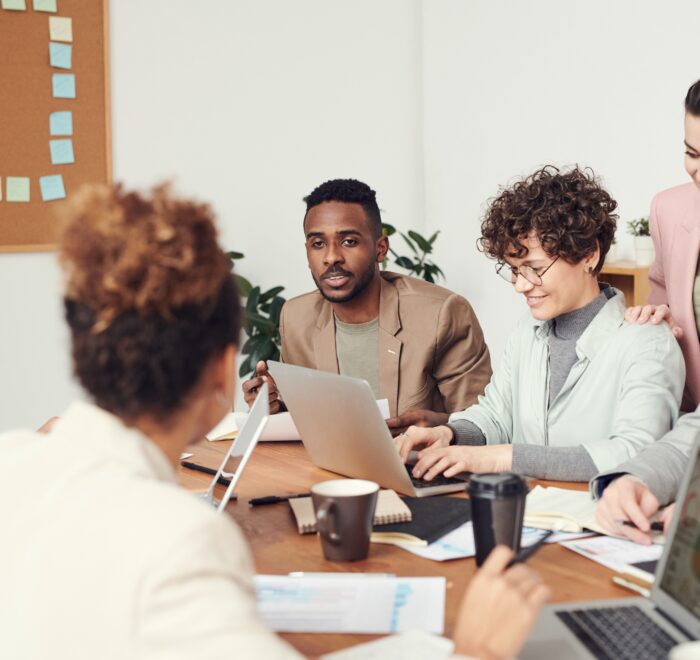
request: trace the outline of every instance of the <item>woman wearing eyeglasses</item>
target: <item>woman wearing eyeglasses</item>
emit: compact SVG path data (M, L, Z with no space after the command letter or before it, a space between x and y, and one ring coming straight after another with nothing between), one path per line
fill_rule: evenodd
M477 404L450 416L449 424L431 429L412 427L395 441L404 461L411 449L421 449L413 474L429 480L442 473L449 477L460 472L512 471L543 479L587 481L600 472L617 466L665 434L677 419L685 375L682 354L668 326L634 325L624 323L625 303L622 293L596 279L615 233L617 204L591 174L578 168L563 173L549 165L505 190L492 202L482 224L481 249L498 262L495 270L525 298L530 312L511 335L498 368Z

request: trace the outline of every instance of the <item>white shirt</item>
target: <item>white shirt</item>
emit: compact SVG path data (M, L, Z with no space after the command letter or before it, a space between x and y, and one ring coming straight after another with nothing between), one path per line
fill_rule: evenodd
M24 430L0 434L0 458L3 468L0 483L0 518L3 533L0 542L0 657L9 659L94 660L122 659L299 658L295 651L267 629L257 611L252 580L252 565L245 541L233 522L175 484L173 469L157 446L141 433L126 427L114 416L88 403L75 403L47 436Z

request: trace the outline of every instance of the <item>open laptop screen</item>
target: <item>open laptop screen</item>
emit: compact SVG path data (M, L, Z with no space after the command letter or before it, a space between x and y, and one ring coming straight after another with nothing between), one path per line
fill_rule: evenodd
M668 542L670 543L662 570L659 586L663 592L695 617L700 619L700 463L697 444L691 456L692 466L684 498L680 492L677 506L681 510L676 512L675 532Z

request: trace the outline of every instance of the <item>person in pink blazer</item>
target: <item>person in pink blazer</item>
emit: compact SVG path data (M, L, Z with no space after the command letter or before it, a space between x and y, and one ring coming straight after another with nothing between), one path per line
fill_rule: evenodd
M650 228L655 250L655 260L650 268L649 277L651 287L648 306L628 308L626 318L629 322L652 323L669 322L678 340L686 362L686 385L682 409L688 411L694 410L700 403L700 272L699 264L700 246L700 79L689 88L685 101L685 168L693 181L658 193L652 201L650 216Z

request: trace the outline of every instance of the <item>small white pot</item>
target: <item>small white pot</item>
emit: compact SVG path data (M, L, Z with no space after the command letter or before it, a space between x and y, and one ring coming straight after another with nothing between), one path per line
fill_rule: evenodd
M651 265L654 260L654 248L652 238L649 236L634 236L635 260L638 266L647 266Z

